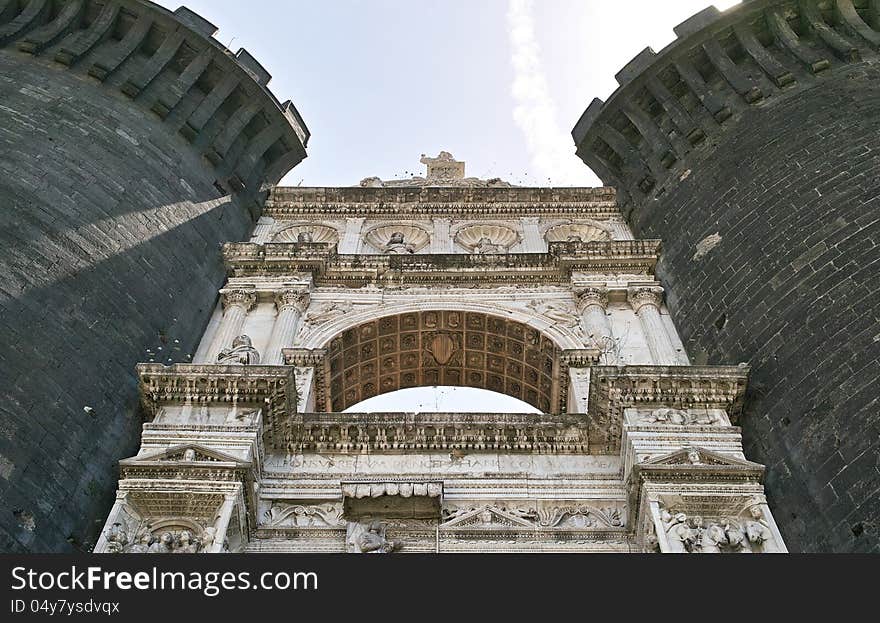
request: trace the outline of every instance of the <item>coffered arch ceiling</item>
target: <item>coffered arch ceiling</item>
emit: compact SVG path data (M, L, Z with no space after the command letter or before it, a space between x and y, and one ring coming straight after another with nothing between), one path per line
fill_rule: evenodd
M481 313L454 311L420 311L383 317L346 330L332 339L327 346L326 360L328 401L333 412L341 412L368 398L406 388L426 386L464 386L491 390L517 398L548 414L559 401L559 349L555 343L535 329L515 321Z

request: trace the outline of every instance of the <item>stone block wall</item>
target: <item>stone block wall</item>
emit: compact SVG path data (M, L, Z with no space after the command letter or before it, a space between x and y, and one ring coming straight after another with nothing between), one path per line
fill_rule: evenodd
M680 38L659 54L647 49L617 75L621 88L606 102L594 101L574 130L580 156L610 185L616 186L636 236L663 238L665 251L657 272L667 289L668 305L694 363L751 363L753 371L743 420L746 455L768 466L766 491L791 551L880 552L880 330L878 300L880 285L880 141L879 136L880 20L873 3L753 0L724 14L708 9L675 29Z
M225 241L247 239L259 213L266 188L304 157L308 133L291 103L280 104L266 88L269 76L244 50L234 55L210 37L216 28L184 8L173 14L151 3L132 0L110 3L87 0L33 0L0 4L0 332L0 552L62 552L88 548L94 541L111 504L118 474L117 461L136 452L141 423L135 366L140 361L187 362L213 310L224 273L219 246Z

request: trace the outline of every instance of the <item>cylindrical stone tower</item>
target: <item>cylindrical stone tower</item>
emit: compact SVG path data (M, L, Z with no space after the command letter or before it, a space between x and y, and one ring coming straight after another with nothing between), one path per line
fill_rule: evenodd
M580 157L608 184L614 186L637 236L664 239L664 255L658 271L666 287L670 309L695 362L752 363L751 392L742 422L749 458L768 464L767 488L786 541L794 551L880 552L880 304L880 37L880 3L861 0L753 0L722 14L710 7L674 29L679 38L659 53L646 48L618 74L619 89L605 102L594 100L573 131Z
M116 461L135 452L140 429L135 364L141 361L186 361L208 321L224 276L219 244L246 238L259 214L264 190L304 158L309 133L290 101L281 105L266 88L270 76L244 49L234 54L211 37L217 28L185 8L172 13L150 2L131 0L0 0L0 331L0 551L60 552L88 546L112 503L117 474Z

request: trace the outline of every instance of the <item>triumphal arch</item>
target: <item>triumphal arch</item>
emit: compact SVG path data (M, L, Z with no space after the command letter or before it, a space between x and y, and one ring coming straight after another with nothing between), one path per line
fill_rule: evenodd
M121 462L118 494L96 552L624 552L763 553L787 551L762 490L763 466L746 460L737 423L747 386L748 366L692 366L664 305L664 292L654 275L662 242L633 239L609 188L527 188L467 177L464 164L443 151L437 158L422 157L426 176L391 182L369 177L353 188L274 188L250 242L226 244L223 250L228 276L213 318L191 363L170 365L150 361L138 367L145 417L140 453ZM357 413L358 403L384 393L420 386L469 386L513 396L541 413Z

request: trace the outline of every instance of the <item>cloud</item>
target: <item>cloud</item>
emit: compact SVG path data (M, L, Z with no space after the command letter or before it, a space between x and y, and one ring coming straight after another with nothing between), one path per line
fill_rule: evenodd
M514 71L512 93L515 103L513 119L524 135L536 177L550 180L551 185L588 185L592 179L590 171L574 154L574 145L569 133L562 129L558 121L556 108L542 67L540 47L537 41L532 0L510 0L507 15L507 30L511 48L511 61Z

